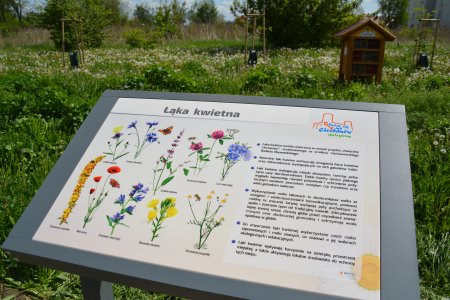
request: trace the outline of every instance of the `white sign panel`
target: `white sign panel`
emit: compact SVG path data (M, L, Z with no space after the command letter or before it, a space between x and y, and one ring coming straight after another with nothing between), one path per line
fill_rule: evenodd
M116 104L94 138L34 236L33 240L144 262L213 275L325 294L361 299L380 299L380 199L378 113L370 112L277 106L150 99L121 98Z

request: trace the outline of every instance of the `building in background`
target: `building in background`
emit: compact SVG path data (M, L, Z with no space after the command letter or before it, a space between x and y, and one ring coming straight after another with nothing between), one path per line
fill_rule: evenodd
M409 0L408 17L408 26L413 27L417 25L418 21L418 16L421 16L424 12L427 13L429 18L437 18L441 19L440 23L440 27L445 28L450 28L450 0Z

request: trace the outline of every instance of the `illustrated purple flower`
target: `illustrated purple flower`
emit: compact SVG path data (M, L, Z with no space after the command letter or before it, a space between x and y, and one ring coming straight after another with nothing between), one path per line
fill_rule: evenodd
M141 190L143 188L143 184L142 183L138 183L138 184L132 186L134 190Z
M125 215L123 215L118 212L116 213L111 217L109 217L109 219L112 223L116 223L117 224L122 220L124 219Z
M125 201L125 195L121 194L116 200L114 203L121 204L123 204Z
M172 147L166 151L168 153L165 155L161 155L158 162L157 161L156 166L153 171L152 187L153 195L155 195L158 190L163 186L169 183L175 176L176 171L182 166L174 167L172 159L176 149L185 130L182 130L177 136L177 138L171 143ZM188 169L183 169L185 176L188 172ZM162 175L167 171L169 172L167 177Z
M140 194L136 195L138 196L133 197L133 198L135 202L139 202L143 200L145 196L146 195Z
M223 130L214 130L211 134L207 134L208 138L213 140L212 145L206 148L202 142L193 143L192 141L189 148L193 151L190 155L196 154L197 160L195 166L192 166L196 173L198 177L201 172L207 164L211 159L211 156L216 143L223 145L227 139L228 140L233 139L233 136L228 134L226 136ZM237 133L239 131L233 131L233 134ZM191 140L197 139L194 136Z
M148 128L152 128L154 126L158 125L158 122L146 122L146 124L150 127Z
M124 133L119 133L121 132L114 134L114 136L112 136L112 139L119 139L123 134Z
M132 122L129 124L127 128L129 129L132 128L136 128L137 121L133 121L135 122Z
M132 205L128 206L125 210L125 212L131 215L132 215L133 211L136 206L133 206Z
M199 143L191 143L190 147L188 148L194 151L198 151L203 149L203 143L201 142L197 142Z
M126 214L132 215L137 205L132 205L133 202L138 203L143 200L148 189L147 187L144 187L142 183L138 183L132 186L132 190L129 194L129 198L125 201L125 195L121 194L118 198L114 203L120 205L120 210L112 216L106 216L107 218L108 224L111 228L111 234L112 236L117 225L122 225L127 226L123 221Z
M112 129L114 134L111 139L115 140L114 146L109 140L107 143L109 150L109 152L104 152L104 154L112 156L112 160L114 161L121 157L122 157L128 154L127 148L129 144L128 141L124 143L124 139L122 138L123 134L122 132L123 126L118 126Z
M216 130L212 132L211 135L212 138L217 140L223 138L224 136L224 132L221 130Z

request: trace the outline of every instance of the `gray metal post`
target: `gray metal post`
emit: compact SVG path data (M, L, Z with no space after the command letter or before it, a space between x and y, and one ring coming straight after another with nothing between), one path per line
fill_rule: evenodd
M113 300L114 298L112 291L112 284L108 282L103 281L82 276L80 276L83 298L86 300Z

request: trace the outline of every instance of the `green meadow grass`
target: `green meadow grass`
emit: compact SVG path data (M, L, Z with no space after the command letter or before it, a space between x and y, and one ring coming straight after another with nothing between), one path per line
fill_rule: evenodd
M164 46L149 50L131 50L121 47L110 49L105 48L86 52L86 64L79 70L62 69L59 53L49 50L47 46L0 50L0 201L2 212L0 216L0 242L2 243L68 143L75 132L105 89L130 89L307 98L402 104L406 105L416 224L421 293L423 299L439 299L450 296L450 134L450 63L448 59L450 52L448 45L440 46L434 72L416 71L410 67L411 48L410 44L388 45L382 84L351 83L343 85L337 81L339 48L309 49L278 49L269 51L269 59L251 68L244 65L242 41L218 41L172 42ZM0 296L24 294L29 297L43 299L77 299L81 297L79 277L63 272L25 265L11 259L0 250ZM170 299L170 296L144 292L138 289L114 285L116 299Z

